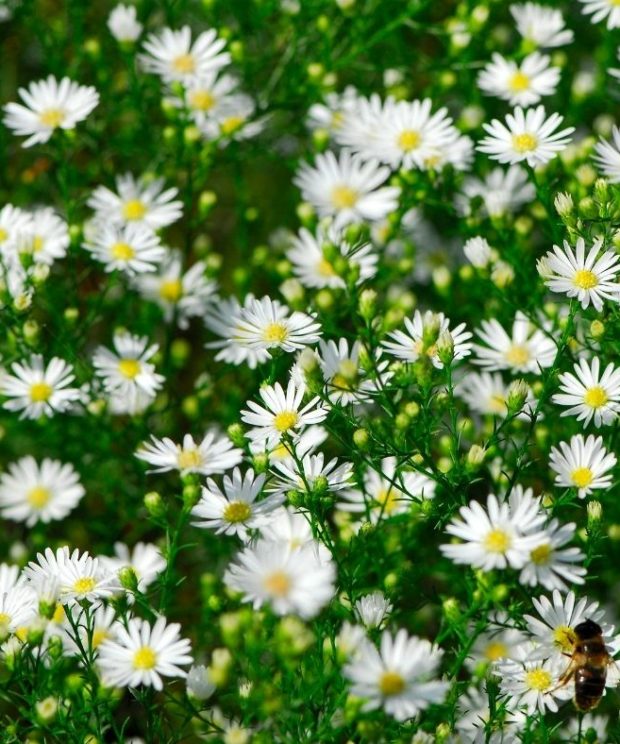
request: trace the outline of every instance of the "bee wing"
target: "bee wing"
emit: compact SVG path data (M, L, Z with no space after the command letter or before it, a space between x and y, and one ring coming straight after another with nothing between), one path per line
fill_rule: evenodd
M606 687L613 687L617 686L620 682L620 666L618 662L610 657L609 663L607 668Z

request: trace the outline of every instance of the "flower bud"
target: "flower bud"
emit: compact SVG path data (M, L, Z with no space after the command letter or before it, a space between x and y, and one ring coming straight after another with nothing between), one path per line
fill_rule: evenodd
M441 362L446 366L450 365L454 357L454 340L451 333L446 330L441 333L437 342L437 354Z
M144 497L144 505L151 516L156 517L162 517L166 511L165 505L159 493L155 491L150 491Z
M366 449L369 443L369 439L370 439L368 430L363 428L359 428L354 432L353 437L353 441L356 446L357 447L362 450Z
M121 585L126 589L133 592L136 592L138 588L138 579L134 569L130 566L123 566L119 571L118 575Z
M35 705L35 707L37 718L41 723L47 724L54 720L58 711L58 699L52 696L49 696L39 701Z
M590 333L593 338L598 339L604 335L605 331L605 325L602 321L598 320L593 320L590 326Z
M193 665L190 669L186 680L187 694L200 702L206 700L215 692L216 686L212 680L208 669L203 665Z
M602 514L603 512L601 503L597 500L591 500L587 505L587 525L589 530L591 530L599 525L602 518Z
M574 207L572 196L566 192L562 192L555 195L554 206L557 212L561 217L565 217L573 211Z
M227 429L228 436L233 443L237 447L244 447L246 441L244 431L242 426L238 423L230 425Z
M508 388L506 401L509 414L517 413L523 408L529 392L529 388L526 382L521 379L519 379L512 382Z
M486 456L486 449L477 444L473 444L470 449L467 455L467 465L472 468L476 468L483 464L484 460Z
M377 293L371 289L365 289L360 294L358 309L359 314L364 320L369 321L373 319L376 315Z

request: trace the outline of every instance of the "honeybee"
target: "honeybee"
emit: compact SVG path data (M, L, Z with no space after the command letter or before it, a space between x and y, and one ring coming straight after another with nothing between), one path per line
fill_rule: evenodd
M615 663L607 650L604 640L601 627L590 619L576 625L573 629L577 639L569 666L559 679L559 687L566 685L573 679L575 687L574 703L579 712L588 712L597 707L600 702L604 692L608 667Z

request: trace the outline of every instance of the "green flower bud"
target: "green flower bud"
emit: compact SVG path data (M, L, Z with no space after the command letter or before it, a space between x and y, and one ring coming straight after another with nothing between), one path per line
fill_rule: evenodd
M166 512L166 507L159 493L155 491L150 491L144 497L144 505L151 516L158 518L164 516Z
M236 447L244 447L246 443L246 439L242 425L238 423L230 425L227 429L228 436Z

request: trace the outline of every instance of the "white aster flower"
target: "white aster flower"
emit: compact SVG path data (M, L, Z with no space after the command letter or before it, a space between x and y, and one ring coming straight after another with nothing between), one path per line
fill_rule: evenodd
M467 403L471 410L481 414L498 415L504 417L508 415L508 398L510 388L504 382L500 373L479 372L468 372L455 388L455 394ZM519 418L529 419L535 407L535 400L531 390L528 385L528 392L522 413L519 413Z
M174 319L181 329L189 328L189 319L204 316L210 303L215 299L216 283L206 278L206 264L202 261L198 261L183 274L181 253L177 251L169 251L156 273L142 274L136 277L136 285L142 296L158 305L162 308L166 322L170 322Z
M33 457L27 456L11 464L6 471L0 475L0 510L4 518L26 523L29 528L39 521L44 523L62 519L74 509L85 494L85 490L80 483L78 475L71 465L46 458L39 465Z
M256 348L234 342L237 327L242 322L245 311L251 308L255 297L250 293L245 297L243 306L233 297L216 301L208 308L204 318L204 322L208 329L221 338L221 340L207 343L205 347L219 349L215 359L238 365L246 363L250 369L255 369L257 365L262 364L272 357L267 348Z
M58 578L59 598L62 603L71 605L86 600L98 606L102 599L111 597L119 588L117 578L113 571L108 570L99 559L91 556L87 552L81 553L76 549L70 555L68 549L63 553L57 550L58 570L57 577L50 573L51 578Z
M83 616L81 608L79 614L75 619L78 632L77 636L74 629L68 623L64 628L65 632L62 638L66 654L82 657L80 642L83 649L91 649L97 652L102 642L108 639L115 640L117 636L116 632L119 626L115 621L115 611L113 607L101 605L93 610L88 623L91 629L90 633L86 625L86 620ZM75 610L67 608L67 613Z
M601 251L602 238L596 239L586 255L584 238L579 237L574 251L565 240L563 250L557 245L543 257L541 264L545 283L552 291L565 294L569 297L576 297L584 309L591 304L601 313L604 299L620 303L620 285L615 278L620 270L620 257L613 251Z
M542 48L549 48L561 46L571 43L574 37L573 31L565 28L565 22L561 11L550 7L542 6L532 2L527 2L522 5L511 5L509 9L515 22L517 30L525 41Z
M384 385L391 375L386 370L388 363L378 361L376 365L376 371L378 379L369 379L366 371L361 368L359 358L362 347L360 341L354 341L349 351L349 342L342 337L337 343L332 340L319 342L319 362L325 383L327 396L331 402L345 406L350 404L357 405L366 402L372 398L372 393Z
M493 717L492 731L488 730L487 725L491 719L491 712L488 692L484 688L481 690L471 685L466 692L459 696L458 705L459 716L455 724L457 730L462 737L458 740L472 744L519 744L519 734L526 727L526 713L514 710L510 700L506 701L507 705L495 706Z
M365 699L363 710L374 710L380 708L399 721L409 720L430 705L443 702L449 687L449 683L433 679L437 673L443 652L427 640L408 635L406 630L401 629L394 636L388 631L383 631L379 650L368 639L363 644L358 654L344 668L344 675L351 682L350 694Z
M116 193L104 186L97 187L86 204L95 211L95 222L118 225L133 224L148 227L152 230L158 230L177 221L182 216L182 202L174 198L179 194L176 188L165 189L164 179L147 180L143 179L136 179L130 173L116 177Z
M616 4L615 0L578 0L583 4L582 13L585 15L592 15L591 22L597 23L607 18L607 29L612 29L620 27L620 7Z
M225 573L224 580L228 587L243 594L244 601L251 602L256 610L268 602L277 615L296 614L305 619L313 617L330 601L334 594L335 569L331 560L327 560L325 553L318 550L318 544L311 542L293 550L285 542L260 539L255 545L245 548L237 557L236 562L231 564Z
M294 437L299 434L301 429L312 424L318 424L326 418L328 412L319 405L319 397L314 397L302 408L302 402L306 388L302 385L297 385L291 380L288 384L286 392L278 382L273 386L263 386L258 392L265 406L260 405L251 400L247 402L248 409L242 410L241 415L242 421L252 427L247 434L250 440L264 442L268 448L273 447L281 441L284 436L290 436Z
M5 204L0 211L0 255L6 257L16 249L15 244L19 235L30 233L32 217L32 214L10 204Z
M69 232L67 223L50 208L42 208L31 212L30 221L25 231L19 233L16 246L18 253L27 254L32 257L35 263L51 266L55 260L62 258L66 255L70 242Z
M427 357L432 362L433 366L440 369L444 366L438 355L437 343L441 335L449 333L454 344L453 361L457 361L469 355L471 351L471 333L467 330L464 322L450 329L450 319L445 317L443 313L434 313L428 310L423 314L417 309L412 319L406 317L404 322L407 333L399 330L392 332L388 335L389 340L383 342L382 347L387 354L411 363L415 362L421 357Z
M98 104L100 96L93 86L82 86L65 77L60 82L51 75L46 79L30 83L28 89L20 88L18 92L25 105L11 102L4 107L5 114L4 123L18 135L29 137L21 146L26 147L47 142L58 127L65 130L74 128L77 123L85 119Z
M117 542L114 545L114 557L101 556L99 560L108 571L118 574L121 569L129 566L133 571L137 580L137 588L142 593L154 582L158 576L166 567L167 563L158 547L153 544L141 542L136 543L131 550L125 543Z
M440 545L441 552L457 564L467 564L485 571L510 567L520 569L529 560L530 552L539 545L544 535L539 531L541 521L538 511L539 507L538 500L523 499L514 507L509 501L499 501L495 495L491 494L487 497L486 510L474 500L459 509L460 518L454 518L446 528L447 533L459 538L462 542Z
M559 378L561 392L554 394L551 401L557 405L569 407L568 410L562 411L561 416L575 415L578 421L582 421L585 428L592 420L597 428L611 423L617 418L620 407L620 370L609 363L601 376L600 361L598 357L594 357L589 366L585 359L581 359L575 364L573 369L574 373L562 373Z
M230 53L221 51L225 48L225 41L219 37L213 28L201 33L192 44L192 33L189 26L184 26L179 31L165 28L158 34L151 34L143 45L145 52L138 57L145 71L159 75L166 82L177 82L186 83L223 67L230 62Z
M525 57L519 65L513 60L509 60L497 53L492 54L492 62L488 63L480 73L477 80L478 86L486 95L494 96L507 101L513 106L527 106L537 103L542 97L554 94L560 79L560 68L550 66L550 57L535 52Z
M612 183L620 183L620 128L614 125L612 129L613 143L609 142L602 138L594 145L595 154L592 159L600 169L605 177Z
M5 636L6 632L13 633L20 628L28 626L38 615L38 596L31 587L20 582L12 586L7 587L5 591L0 592L0 635Z
M506 613L498 613L491 616L487 630L477 636L465 665L472 671L476 671L480 664L492 664L502 659L512 659L517 658L519 646L523 644L527 637L523 631L514 628L506 627L508 617Z
M116 687L136 687L140 685L152 686L157 690L163 689L162 677L186 677L186 673L181 667L192 663L190 641L180 638L180 625L176 623L167 624L166 618L159 616L152 626L144 620L137 618L129 618L126 628L119 623L115 628L116 639L106 639L100 644L97 664L101 671L103 684Z
M340 464L335 457L325 463L325 455L321 453L311 453L301 456L297 455L298 461L291 458L285 461L275 461L272 466L275 477L266 490L284 493L293 490L304 492L310 492L316 488L326 492L334 492L349 487L352 476L352 464L345 462Z
M262 493L266 478L265 474L255 475L250 467L242 477L240 469L235 467L231 476L223 476L223 492L212 478L207 479L207 486L202 488L202 493L199 501L192 509L192 516L198 520L191 523L197 527L216 530L216 534L236 535L245 541L248 537L248 530L259 528L269 520L269 514L283 503L284 497L278 494L257 501L258 496Z
M607 728L609 721L608 716L602 715L595 715L591 713L586 713L570 719L565 727L558 732L563 741L579 742L579 738L589 739L597 744L604 744L609 741L607 734ZM588 733L590 730L595 732L594 738Z
M117 269L131 275L153 271L167 254L167 249L162 245L158 236L147 226L131 223L123 225L106 224L96 221L87 232L87 237L83 247L92 254L95 259L105 265L106 273Z
M494 217L514 213L521 207L534 201L536 194L534 186L529 181L528 173L521 166L511 165L506 169L499 167L493 168L483 180L473 176L467 177L464 181L462 187L462 193L456 197L456 204L460 212L464 215L470 215L472 210L470 201L478 197L482 199L482 213Z
M535 586L540 585L550 591L554 590L567 591L567 584L583 584L587 571L583 566L574 564L583 562L586 556L576 547L562 547L573 540L576 527L575 523L561 525L554 518L544 529L538 545L530 551L529 559L522 568L519 578L520 583L527 586Z
M492 260L494 252L486 239L480 236L476 236L467 240L463 247L463 251L467 259L474 267L482 269L486 268Z
M82 399L83 395L79 389L69 386L74 380L73 367L60 358L53 357L46 366L41 355L32 355L27 363L14 362L11 366L12 374L5 373L0 376L0 394L9 398L4 403L4 408L11 411L21 411L21 418L37 419L41 416L52 416L57 412L62 413L68 410L73 403Z
M321 217L333 217L335 227L340 228L351 223L381 220L397 208L400 191L398 187L382 186L390 174L389 168L380 165L376 159L365 161L358 156L352 154L350 150L344 148L337 158L331 151L316 156L314 167L304 163L293 181L301 189L303 198L315 208Z
M199 127L216 112L221 111L222 107L229 98L231 94L235 92L239 84L237 79L231 75L225 74L220 75L216 72L210 72L189 81L185 84L183 98L174 97L170 99L171 103L180 108L187 107L193 120Z
M570 442L560 442L559 448L552 447L550 454L550 467L555 473L555 485L559 487L576 488L579 498L584 498L590 494L596 489L609 489L612 482L612 476L611 472L617 463L617 458L613 452L608 453L604 446L602 437L597 437L590 435L586 438L579 434L572 437Z
M292 246L287 252L287 258L291 262L293 271L303 285L310 288L346 288L346 281L336 271L333 264L343 258L347 266L354 268L358 271L357 285L376 275L378 256L371 244L352 245L343 238L340 232L332 229L325 231L319 228L315 236L303 227L292 241ZM326 257L326 250L330 252L330 257Z
M524 161L532 167L548 162L567 146L570 141L569 135L574 131L574 127L566 128L558 132L556 131L563 120L562 116L554 112L548 119L543 105L524 111L518 106L512 114L507 114L505 124L496 119L489 124L482 124L488 136L480 142L477 149L502 163L516 163Z
M127 413L133 414L141 409L139 394L145 395L152 400L163 384L165 378L155 372L155 366L147 361L159 350L156 344L148 346L149 339L124 332L115 334L113 341L115 351L111 351L105 347L100 346L93 355L93 366L107 393L115 396L123 402Z
M188 695L199 701L207 700L215 691L217 686L213 682L208 668L203 665L192 665L188 673L186 680L186 687Z
M235 448L233 444L227 437L219 436L214 432L207 432L198 444L190 434L184 434L182 444L178 444L168 437L161 439L151 436L151 442L144 442L135 454L138 458L156 467L150 472L159 473L177 470L183 475L194 473L205 475L220 474L240 463L243 453L241 449Z
M332 136L341 128L347 112L355 110L359 96L356 90L353 86L347 86L342 93L334 92L327 93L324 98L324 102L313 104L308 111L307 126L312 130L322 130L327 132Z
M209 141L218 140L222 147L232 140L244 140L255 136L263 130L266 118L256 119L256 104L250 96L244 93L232 93L226 97L222 99L217 107L211 110L209 116L195 117L198 128L204 137Z
M364 626L368 629L380 629L387 621L389 615L393 609L392 603L378 590L360 598L355 604L355 612Z
M475 344L473 346L475 356L473 361L491 371L500 370L509 370L514 373L525 373L540 374L541 370L552 365L556 356L557 348L554 340L541 330L532 328L529 320L521 311L517 311L510 336L496 319L482 321L481 328L476 331L479 338L485 345Z
M281 542L292 551L304 546L315 546L324 557L329 560L330 554L326 547L314 541L310 521L301 513L289 507L280 507L271 514L269 521L260 526L261 535L267 540L273 542Z
M335 643L339 654L345 658L350 658L358 655L362 647L363 642L366 638L366 633L364 628L360 625L353 624L346 620L341 627L335 639Z
M142 32L143 26L137 19L137 11L135 6L131 6L119 4L113 8L108 17L107 25L113 37L120 42L133 42L137 40Z

